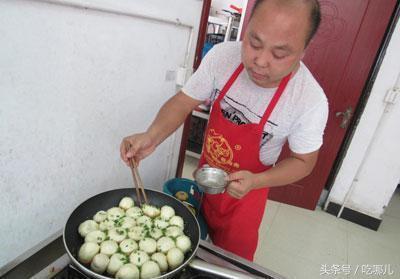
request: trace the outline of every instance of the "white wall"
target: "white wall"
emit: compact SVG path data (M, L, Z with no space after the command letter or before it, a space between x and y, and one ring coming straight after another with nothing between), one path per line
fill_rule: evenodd
M389 45L366 107L358 125L355 134L328 198L328 202L332 201L342 205L347 193L346 207L353 209L376 218L380 219L400 179L400 102L386 107L384 100L388 90L394 87L397 80L397 86L400 87L400 54L399 50L400 42L400 22L398 22Z
M175 77L177 69L182 66L192 66L202 3L196 0L163 1L119 0L84 0L12 1L0 0L0 189L0 275L6 269L5 265L37 244L60 232L73 209L89 197L109 189L127 187L133 187L130 171L119 159L119 143L124 136L145 130L155 116L159 108L176 90ZM166 178L175 172L172 162L177 160L179 148L172 137L159 147L155 154L141 164L140 169L146 187L160 189Z

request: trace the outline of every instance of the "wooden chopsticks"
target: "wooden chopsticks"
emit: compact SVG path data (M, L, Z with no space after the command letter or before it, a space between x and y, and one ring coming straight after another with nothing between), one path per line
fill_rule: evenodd
M139 174L138 170L138 166L134 158L129 158L128 161L129 161L129 165L131 170L133 179L135 186L137 198L139 202L140 205L142 205L142 199L141 195L143 196L144 202L144 203L148 204L148 200L144 189L143 183ZM130 146L127 142L125 145L127 151L128 149L129 151Z

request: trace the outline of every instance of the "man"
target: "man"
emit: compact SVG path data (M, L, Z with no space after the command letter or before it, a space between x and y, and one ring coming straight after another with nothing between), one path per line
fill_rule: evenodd
M269 188L288 184L299 180L310 174L316 163L328 114L328 104L323 91L301 60L307 45L318 28L320 17L319 6L317 0L261 0L256 3L242 43L228 42L214 46L204 59L201 65L181 91L163 105L154 121L145 133L137 134L125 138L121 146L121 156L124 161L131 157L140 160L151 154L158 145L181 125L189 113L200 104L208 99L213 103L206 133L200 165L206 164L223 169L230 173L227 191L222 194L205 196L202 209L209 228L209 233L214 244L252 261L258 242L258 231L264 212ZM291 153L289 157L274 165L286 140L288 140ZM130 143L130 150L125 150L125 143Z

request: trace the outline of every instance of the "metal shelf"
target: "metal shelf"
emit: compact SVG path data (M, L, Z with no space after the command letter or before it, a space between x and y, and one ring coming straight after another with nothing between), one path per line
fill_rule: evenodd
M194 110L192 113L192 115L203 119L208 120L209 118L209 114L207 113Z
M222 27L225 29L224 32L225 36L224 41L230 41L231 39L232 33L232 29L239 30L239 25L241 24L236 21L235 21L233 16L227 16L226 19L212 16L209 16L208 20L208 24L211 24L216 25L216 29L215 27L214 33L220 33L220 27Z
M201 156L202 155L189 150L186 150L185 153L186 155L197 159L200 159Z
M223 26L227 27L226 26L228 25L228 21L218 17L210 16L209 15L208 22L208 23L215 24Z

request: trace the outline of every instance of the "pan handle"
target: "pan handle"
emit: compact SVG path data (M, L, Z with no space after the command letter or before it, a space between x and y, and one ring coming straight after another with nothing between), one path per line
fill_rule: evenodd
M189 266L195 269L203 271L229 279L250 279L263 278L251 274L238 271L226 268L197 259L193 259L189 264Z

